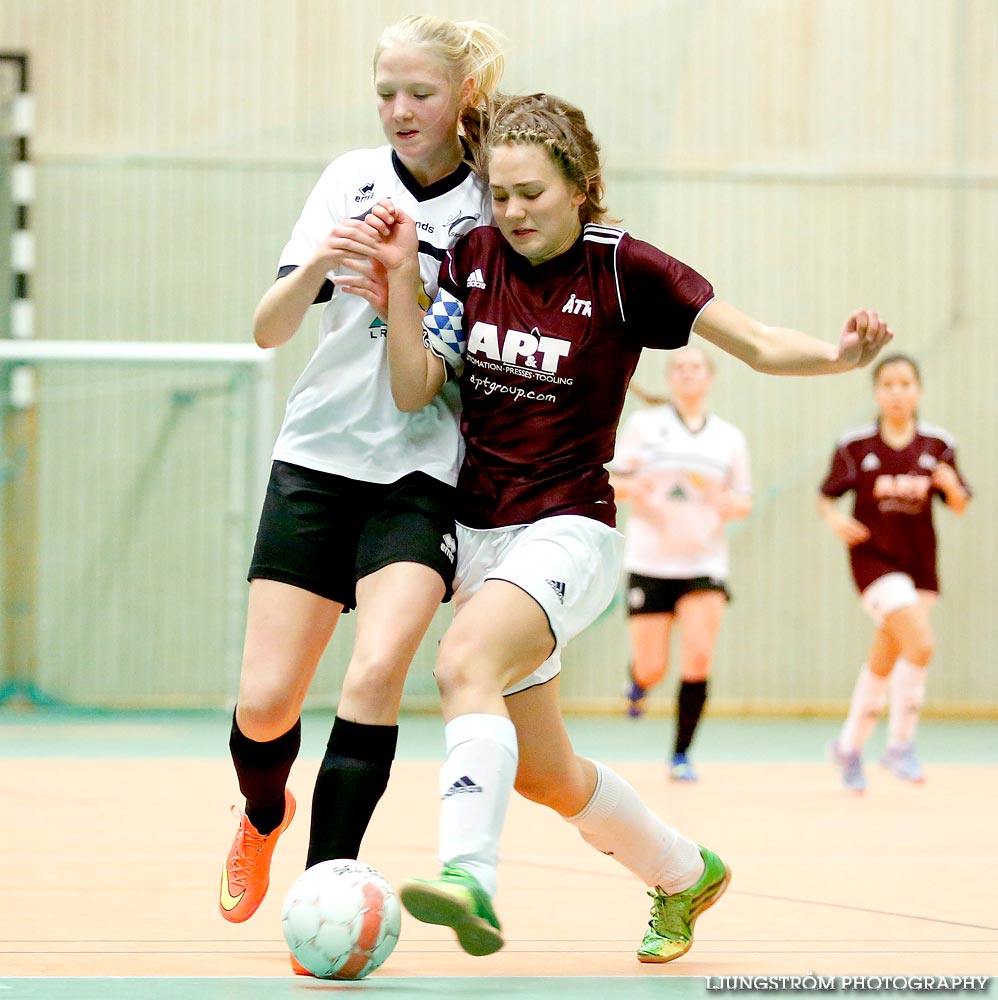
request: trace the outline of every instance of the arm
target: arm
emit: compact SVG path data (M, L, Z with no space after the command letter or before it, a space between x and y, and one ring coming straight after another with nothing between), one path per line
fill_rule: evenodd
M416 411L429 403L440 390L446 379L444 364L423 343L422 325L424 314L418 301L421 284L418 257L418 237L414 221L390 202L384 201L374 206L370 214L345 237L345 247L350 253L376 262L383 269L387 283L387 345L392 392L397 408L404 412ZM360 295L352 280L337 277L336 284Z
M333 283L365 298L384 319L385 317L387 290L384 274L379 263L366 257L348 254L355 234L363 224L355 220L348 220L334 227L303 265L276 281L261 298L253 316L253 333L255 342L262 348L277 347L289 341L300 326L308 307L314 303L330 271L341 266L349 267L354 274L333 277Z
M856 519L839 511L833 499L820 494L818 500L819 513L835 534L850 547L869 540L870 535L869 529Z
M946 504L957 514L962 514L966 508L969 501L969 494L961 482L954 468L950 464L939 462L933 471L932 479L933 485L942 491Z
M893 333L874 311L857 310L848 317L841 333L838 347L793 329L768 326L742 313L728 303L715 299L702 309L693 327L695 332L711 343L760 372L777 375L820 375L847 371L868 364L892 338Z

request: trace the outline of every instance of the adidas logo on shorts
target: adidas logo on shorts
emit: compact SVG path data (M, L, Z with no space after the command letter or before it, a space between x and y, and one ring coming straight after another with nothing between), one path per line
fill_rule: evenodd
M469 793L483 793L482 787L474 782L469 776L464 776L453 783L441 798L446 799L456 794Z
M558 598L560 603L564 605L566 590L566 586L564 582L547 579L546 582L551 586Z
M443 536L440 549L447 557L450 562L454 563L456 556L456 540L449 532Z

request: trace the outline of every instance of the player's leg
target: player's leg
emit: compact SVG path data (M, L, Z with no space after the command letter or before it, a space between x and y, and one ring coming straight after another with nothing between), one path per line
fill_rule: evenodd
M318 773L313 799L310 836L306 868L325 860L358 857L363 836L388 782L397 747L399 709L406 675L417 648L445 594L445 583L436 571L424 565L406 562L392 564L358 581L356 636L333 726Z
M507 697L507 706L517 731L520 753L515 788L527 798L550 807L578 829L583 839L597 850L612 857L643 881L653 899L652 918L638 954L641 961L666 962L683 955L691 946L693 925L697 917L722 894L730 876L726 866L712 852L701 848L669 826L647 808L630 784L603 763L578 757L572 747L560 713L558 676L547 682Z
M442 699L447 757L440 773L440 876L430 880L411 879L403 885L400 896L408 911L420 921L453 927L464 950L474 955L490 954L503 946L500 925L491 903L496 890L499 843L517 766L517 740L501 691L545 662L555 644L545 612L525 591L504 580L487 580L462 606L440 644L435 674Z
M291 822L296 804L285 784L300 747L300 710L315 670L337 622L342 605L287 583L266 579L254 579L250 586L246 633L238 699L230 736L230 750L245 807L223 871L220 894L220 913L233 923L248 919L260 905L269 885L270 861L278 838Z
M918 783L924 780L924 772L915 754L914 739L924 699L926 678L935 647L935 640L930 620L930 610L936 598L934 593L919 590L917 603L900 609L887 616L884 624L900 651L895 664L891 682L887 747L881 762L890 772L901 779Z
M628 619L628 627L632 656L627 694L628 702L628 714L635 719L644 714L644 701L649 690L662 680L668 670L671 629L673 618L671 614L642 612L632 610Z
M387 486L369 487L355 554L357 624L354 646L342 687L341 698L314 789L307 866L335 858L356 858L371 816L387 786L397 744L399 709L405 677L417 648L441 602L450 597L454 568L453 488L421 473L413 473Z
M847 790L859 793L866 789L866 779L862 761L863 750L887 702L890 673L901 649L889 631L882 624L875 627L866 662L861 666L851 697L847 714L840 731L831 748L831 755L840 772L841 783Z
M681 680L677 695L677 722L676 737L670 774L674 780L697 781L697 776L688 758L688 753L708 697L708 686L713 656L727 601L726 590L712 588L692 590L680 598L676 606L676 620L679 629Z
M644 713L644 702L647 692L662 680L668 669L671 624L675 603L674 582L632 573L628 575L627 587L628 625L631 650L627 687L625 692L628 702L628 716L639 719Z

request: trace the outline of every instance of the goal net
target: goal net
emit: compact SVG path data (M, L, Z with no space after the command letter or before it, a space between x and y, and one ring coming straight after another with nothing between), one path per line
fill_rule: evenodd
M160 344L0 340L0 412L3 422L0 482L3 551L0 560L0 649L3 653L0 701L19 697L99 706L220 705L233 692L241 655L247 568L272 445L271 355L252 346L221 344Z

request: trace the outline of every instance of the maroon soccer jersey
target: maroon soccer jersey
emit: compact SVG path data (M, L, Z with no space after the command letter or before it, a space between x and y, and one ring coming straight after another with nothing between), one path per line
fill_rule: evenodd
M831 498L839 497L851 490L855 491L854 517L870 529L870 539L850 548L851 568L856 585L860 591L888 572L902 572L911 576L916 588L935 592L939 590L936 566L936 539L932 517L932 498L943 494L932 484L933 469L941 461L956 469L955 442L945 430L918 423L914 438L904 449L896 450L885 443L876 424L846 435L839 442L820 492Z
M674 349L686 344L697 313L714 296L710 283L683 263L615 228L587 225L574 245L563 255L535 266L511 249L496 227L477 227L449 251L440 274L440 293L427 318L428 343L446 360L464 357L450 366L460 372L466 454L458 479L458 520L469 527L484 528L529 523L555 514L579 514L615 525L614 499L605 465L611 461L626 389L643 347ZM449 334L447 310L463 314L462 345ZM436 313L441 329L431 326Z

